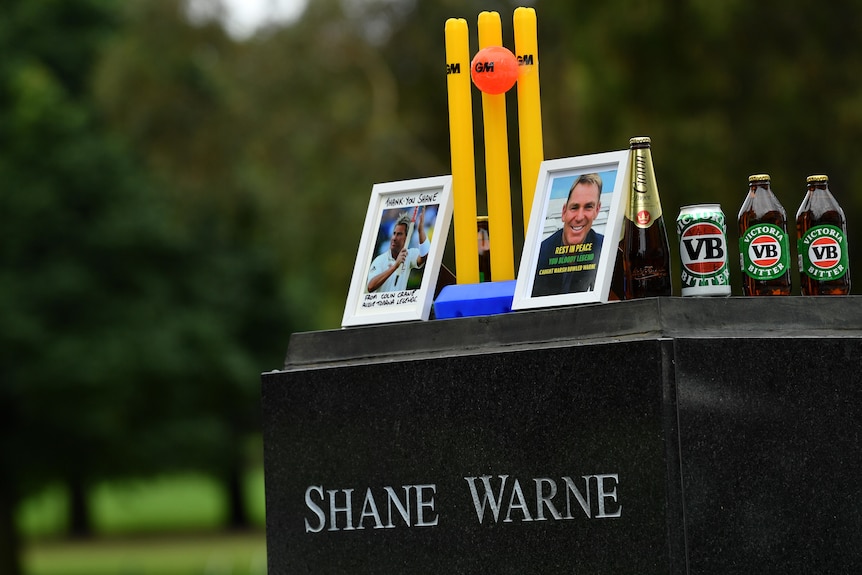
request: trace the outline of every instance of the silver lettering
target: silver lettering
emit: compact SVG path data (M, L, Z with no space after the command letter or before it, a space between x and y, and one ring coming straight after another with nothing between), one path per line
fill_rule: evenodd
M409 486L403 486L405 493L405 497L406 505L400 500L392 487L388 486L384 488L387 493L388 499L388 522L386 526L388 528L394 528L395 526L392 520L392 513L393 505L407 525L411 525L411 518L409 492Z
M509 500L508 510L504 522L512 522L511 515L512 509L515 508L520 509L524 516L523 521L531 522L533 520L529 512L519 480L515 479L511 496ZM517 504L514 503L516 496L518 500Z
M353 489L345 489L341 490L345 495L345 505L341 507L336 506L336 494L340 491L336 490L326 490L329 495L330 513L330 524L329 531L336 531L339 529L337 525L337 513L344 512L346 519L346 525L345 530L354 530L352 512L352 495Z
M426 508L433 511L435 506L434 495L436 492L436 486L432 484L427 485L416 485L416 508L417 518L416 527L436 526L438 522L438 518L436 515L431 519L426 520L425 513ZM426 501L424 494L425 491L430 491L432 495Z
M322 531L325 526L326 516L322 509L312 500L311 496L313 492L316 492L321 500L323 499L323 486L310 486L306 489L305 498L306 506L318 517L318 525L314 528L306 517L305 522L305 527L306 533L310 532L315 533Z
M617 501L617 487L619 480L617 473L607 475L595 475L597 486L598 513L596 518L613 518L620 517L622 508ZM617 506L616 511L606 512L606 499L612 499ZM613 489L609 491L605 489L605 482L613 483Z
M571 500L569 494L574 495L577 501L580 505L586 517L591 519L591 514L589 500L590 495L589 486L589 476L584 476L586 492L587 494L585 498L578 489L573 480L569 477L565 477L563 478L566 485L566 506L567 514L566 519L572 519Z
M544 514L545 506L549 510L552 516L555 520L559 520L563 518L552 503L552 499L556 496L557 490L556 482L549 478L536 478L534 480L536 487L536 495L537 515L536 520L540 521L547 520ZM545 496L543 485L550 485L549 495Z
M379 529L384 527L380 519L379 513L371 489L368 487L362 509L358 523L359 523L358 529L363 529L365 528L363 524L364 519L368 517L373 518L375 523L374 528Z
M486 505L490 505L494 520L496 523L498 520L503 493L508 475L500 475L501 483L499 493L495 500L491 488L489 474L481 477L484 488L484 496L480 502L475 482L476 477L464 477L468 483L477 515L479 524L483 521Z

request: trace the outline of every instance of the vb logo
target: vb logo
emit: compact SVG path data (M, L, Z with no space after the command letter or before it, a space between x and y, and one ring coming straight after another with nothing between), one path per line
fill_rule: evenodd
M838 264L841 258L841 246L837 239L830 237L822 237L813 241L809 247L808 252L809 259L814 266L820 269L829 269Z
M713 274L726 265L726 248L724 235L721 228L713 223L701 222L690 226L683 231L680 238L682 249L681 258L683 266L692 274L697 275Z
M773 266L779 262L782 256L782 249L781 244L776 237L769 235L762 235L753 239L750 243L748 253L750 261L755 265L759 267L769 267Z

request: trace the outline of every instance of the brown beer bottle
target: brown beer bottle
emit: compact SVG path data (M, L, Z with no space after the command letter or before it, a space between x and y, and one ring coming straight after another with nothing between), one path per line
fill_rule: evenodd
M669 242L663 216L654 170L649 137L635 137L630 139L630 194L624 222L624 251L623 255L625 299L631 299L658 296L670 296L672 292Z
M491 261L490 254L490 242L489 233L488 216L477 216L477 232L478 248L479 270L479 282L491 282L491 272L490 265Z
M846 295L850 293L850 276L845 213L831 193L828 184L828 177L824 175L812 175L807 178L807 192L796 216L798 261L802 295Z
M617 246L615 262L609 295L609 300L612 301L626 299L625 284L624 253L624 241L622 238Z
M615 251L615 262L609 294L609 301L625 300L626 296L625 285L626 287L625 274L625 268L624 264L625 260L625 226L621 226L619 237L617 241L617 248ZM628 197L626 197L626 206L628 201ZM627 213L627 206L624 212Z
M790 257L790 243L787 227L786 211L775 196L771 188L771 180L769 174L756 174L750 176L748 193L740 209L738 217L740 262L744 296L791 295Z

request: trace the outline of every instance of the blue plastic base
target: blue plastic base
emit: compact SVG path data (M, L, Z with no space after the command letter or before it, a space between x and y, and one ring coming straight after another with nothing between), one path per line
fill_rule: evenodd
M496 282L488 282L472 284L460 284L449 285L443 288L434 303L434 316L438 319L500 314L510 312L514 295L516 280Z

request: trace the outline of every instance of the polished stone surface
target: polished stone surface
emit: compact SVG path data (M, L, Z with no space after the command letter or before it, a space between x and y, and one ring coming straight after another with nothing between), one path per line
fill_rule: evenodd
M862 299L852 296L835 298L666 298L482 317L388 325L293 335L283 369L262 375L269 573L849 573L862 572L862 488L856 479L862 464L858 446L862 429L862 329Z
M686 526L691 573L862 573L862 451L862 341L858 338L787 338L783 339L676 340L675 349Z

